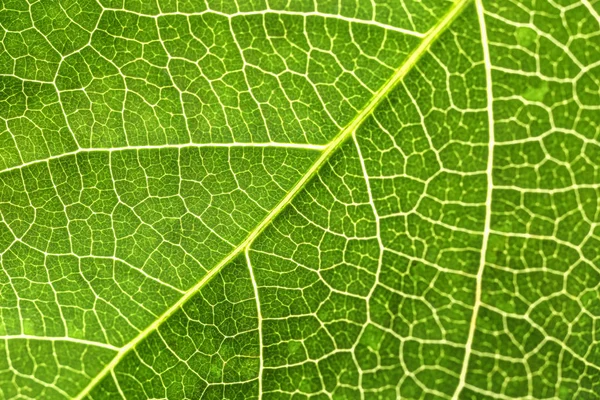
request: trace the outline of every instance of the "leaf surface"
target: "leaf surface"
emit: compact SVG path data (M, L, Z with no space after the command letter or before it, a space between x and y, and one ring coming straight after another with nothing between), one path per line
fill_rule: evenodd
M14 0L0 9L0 119L0 324L0 399L395 399L547 399L600 398L600 344L597 327L600 310L600 155L598 117L600 109L600 2L589 0L551 2L478 0L436 1L222 1L44 0L32 4Z

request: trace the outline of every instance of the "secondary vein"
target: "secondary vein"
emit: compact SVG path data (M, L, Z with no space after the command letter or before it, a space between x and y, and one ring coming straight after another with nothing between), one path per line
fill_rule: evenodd
M481 33L481 37L486 78L487 94L487 100L488 128L489 132L488 155L486 174L487 178L487 189L485 207L486 211L485 216L484 227L480 257L480 262L476 277L475 292L473 308L467 339L465 346L465 353L458 384L455 391L452 399L457 400L466 383L466 378L470 356L472 352L472 345L474 338L478 313L481 304L483 273L485 267L487 247L491 230L491 209L493 181L492 182L493 165L494 133L493 106L493 97L491 85L491 64L489 50L487 43L487 35L485 22L483 5L481 0L476 0L476 7Z

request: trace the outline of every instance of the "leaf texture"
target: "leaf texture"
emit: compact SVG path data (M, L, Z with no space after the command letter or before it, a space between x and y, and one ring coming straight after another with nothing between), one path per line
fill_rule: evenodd
M594 0L316 1L75 0L3 1L0 10L0 217L0 399L10 399L600 399L600 127L600 2Z

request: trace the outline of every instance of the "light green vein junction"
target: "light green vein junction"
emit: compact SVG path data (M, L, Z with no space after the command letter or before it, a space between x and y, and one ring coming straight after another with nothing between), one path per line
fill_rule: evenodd
M125 355L146 337L154 331L194 295L199 291L224 267L231 261L246 250L260 234L279 214L305 186L334 153L370 115L376 107L407 74L441 34L463 10L470 0L457 0L442 19L425 35L419 44L382 87L378 90L367 104L347 126L326 146L322 149L319 157L304 175L279 203L246 238L242 243L233 250L217 265L212 269L197 283L192 287L175 303L150 325L142 331L130 342L119 350L116 356L104 368L79 394L75 399L82 399L108 374L112 372Z

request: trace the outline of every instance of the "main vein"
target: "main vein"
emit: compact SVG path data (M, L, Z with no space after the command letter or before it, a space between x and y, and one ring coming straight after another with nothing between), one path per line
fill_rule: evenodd
M269 225L303 188L327 161L336 150L345 142L395 86L398 82L402 80L440 35L461 12L471 0L457 0L443 17L423 38L419 44L388 80L374 95L366 105L346 127L339 132L334 138L322 151L320 156L303 176L278 204L242 242L214 267L197 283L192 287L175 303L150 325L142 331L131 341L119 350L116 356L104 368L79 394L75 399L79 400L86 396L94 386L100 382L107 374L111 372L126 354L145 338L154 331L194 295L199 291L225 266L236 257L245 251L265 228Z

